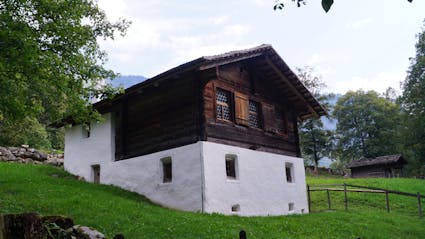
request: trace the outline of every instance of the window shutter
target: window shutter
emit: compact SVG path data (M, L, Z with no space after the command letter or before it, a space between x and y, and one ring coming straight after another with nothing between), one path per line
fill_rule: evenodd
M262 110L264 122L264 128L266 131L275 133L277 131L276 128L276 124L275 119L274 110L273 106L269 104L263 103L262 106Z
M244 125L248 125L249 123L249 117L248 106L249 100L247 95L242 94L238 92L236 92L234 93L235 97L235 113L236 123L239 124Z

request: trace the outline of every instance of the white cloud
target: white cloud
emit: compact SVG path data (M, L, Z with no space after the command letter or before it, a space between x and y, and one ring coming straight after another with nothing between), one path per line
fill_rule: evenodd
M404 72L382 72L377 75L368 77L360 76L354 76L350 78L352 79L338 81L331 85L329 85L330 91L332 92L344 94L350 90L354 91L359 89L368 90L374 90L379 93L383 93L389 86L395 89L400 92L400 84L404 79L406 75Z
M346 27L352 29L359 29L368 25L373 22L374 22L374 19L369 17L369 18L360 19L360 20L347 24Z

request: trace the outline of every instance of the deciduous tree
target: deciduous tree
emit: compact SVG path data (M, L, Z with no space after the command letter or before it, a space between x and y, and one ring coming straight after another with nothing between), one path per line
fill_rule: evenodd
M14 0L0 1L0 132L19 131L23 121L30 122L34 125L40 124L44 125L51 121L66 116L73 115L76 120L82 121L95 116L92 112L90 105L90 99L94 97L108 97L117 91L110 86L99 87L104 79L114 77L115 73L104 68L106 54L99 47L97 40L101 38L113 38L116 32L123 34L130 23L122 19L114 23L107 20L105 13L99 8L96 2L89 0L38 0L32 1Z
M323 123L320 118L311 118L303 121L299 126L300 144L303 157L314 164L316 174L318 171L318 165L320 160L326 156L328 156L332 147L332 132L325 129ZM297 68L298 76L304 84L313 94L319 102L327 108L329 108L329 104L327 102L329 95L321 94L322 89L326 87L325 85L319 76L315 76L311 67L306 67L302 68Z
M425 27L422 32L417 35L416 52L416 56L410 59L410 66L407 72L407 76L402 86L403 91L400 100L402 104L402 108L405 113L405 117L404 122L406 126L404 142L406 143L405 147L411 152L409 161L410 167L414 170L416 174L425 174ZM425 26L425 20L424 22L424 28Z
M384 98L374 91L367 91L359 90L354 92L350 91L340 97L334 109L333 115L337 121L336 137L338 138L338 151L342 160L349 161L363 157L373 157L397 153L400 153L399 141L400 117L400 109L398 105Z

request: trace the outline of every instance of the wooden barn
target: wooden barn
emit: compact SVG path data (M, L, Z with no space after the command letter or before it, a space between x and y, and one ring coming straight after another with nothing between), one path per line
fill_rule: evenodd
M125 90L125 93L113 99L99 102L93 106L106 118L104 123L91 122L90 134L79 124L66 130L65 143L65 169L90 181L116 185L142 194L154 201L168 207L191 211L212 212L243 215L273 215L308 212L303 161L300 157L297 124L304 119L324 115L325 111L273 48L269 45L262 45L257 47L213 56L204 56L176 67Z
M381 156L374 158L364 158L350 162L347 166L351 171L351 177L355 178L366 177L384 177L389 178L394 177L398 177L403 175L403 167L407 162L401 154L396 154L398 155L393 155Z

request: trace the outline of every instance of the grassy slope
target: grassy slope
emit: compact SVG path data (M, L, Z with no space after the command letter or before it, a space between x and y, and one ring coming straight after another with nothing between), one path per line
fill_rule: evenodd
M121 232L128 238L236 238L240 229L246 230L249 238L379 238L422 238L425 234L425 219L419 219L415 214L415 205L396 198L391 198L394 207L408 207L389 214L385 212L383 203L364 204L371 201L369 197L360 198L362 203L349 205L354 209L347 212L341 210L309 214L277 217L247 217L225 216L215 214L211 215L183 212L166 209L152 204L140 196L111 186L91 184L75 180L72 176L60 170L46 166L40 166L0 163L0 213L14 213L28 211L35 211L44 215L59 214L72 216L76 223L95 227L110 236ZM380 186L412 192L420 191L425 193L425 181L403 179L391 180L375 179L377 180L352 180L357 184ZM313 199L315 203L314 210L326 208L324 193L315 193ZM309 183L313 184L338 182L343 179L308 178ZM331 194L337 203L341 195ZM361 196L350 195L350 200Z

